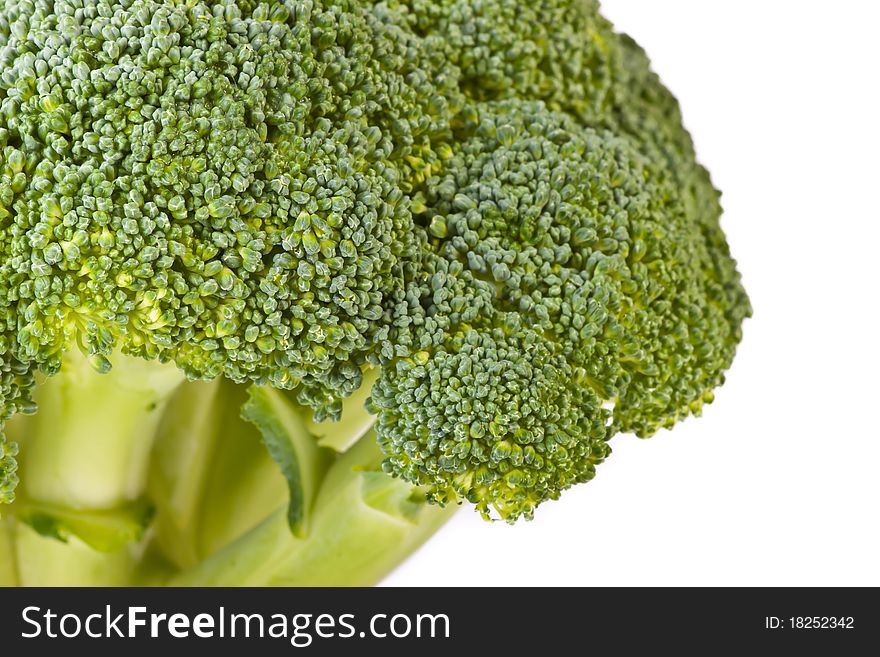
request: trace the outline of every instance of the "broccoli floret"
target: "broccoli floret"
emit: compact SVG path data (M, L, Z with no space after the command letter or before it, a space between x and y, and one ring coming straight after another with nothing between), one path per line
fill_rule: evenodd
M697 412L718 385L733 356L740 329L729 322L730 300L723 290L737 282L716 269L713 248L688 207L664 163L642 155L629 137L582 127L566 114L549 111L542 102L511 101L478 104L441 176L427 182L423 210L416 218L425 235L425 263L417 269L399 313L408 320L403 340L417 352L384 368L373 396L388 471L429 487L433 497L442 502L464 498L509 520L531 515L537 504L594 475L594 466L610 452L606 441L620 429L647 436L690 412Z
M750 307L719 223L719 195L694 153L675 100L652 71L642 50L600 16L595 0L186 0L11 0L0 6L0 502L8 513L0 525L0 561L14 559L17 583L372 584L438 527L461 501L488 517L531 518L537 505L592 477L618 431L647 436L709 403L731 361Z
M258 5L249 18L231 1L202 6L141 0L136 2L37 3L12 22L0 65L6 96L3 103L4 294L11 353L51 374L72 342L77 341L101 367L114 349L149 359L172 360L191 377L250 381L301 390L301 399L324 415L338 415L339 400L360 386L360 365L383 341L383 301L401 282L394 272L399 258L413 252L410 210L403 192L438 165L430 136L445 130L448 100L432 81L439 75L423 44L394 24L392 14L348 9L345 2L323 8Z
M598 123L608 119L607 105L613 93L612 88L618 77L618 36L611 34L611 26L598 12L598 3L594 0L537 0L533 2L518 0L494 0L490 2L476 2L472 0L398 0L400 5L405 6L411 22L420 32L441 37L447 57L460 69L461 86L469 98L479 101L525 98L544 101L551 109L565 111L588 123Z

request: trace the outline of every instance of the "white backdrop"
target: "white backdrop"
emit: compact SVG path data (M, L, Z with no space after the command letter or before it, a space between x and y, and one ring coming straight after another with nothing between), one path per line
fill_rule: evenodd
M727 382L703 415L646 441L624 434L612 439L614 453L591 483L569 490L560 501L541 506L534 521L513 526L485 523L471 510L463 510L431 541L385 582L397 585L880 585L880 399L880 331L877 324L880 275L880 77L880 4L857 0L835 2L767 0L604 0L604 14L644 45L661 77L678 97L701 159L724 194L724 226L755 310Z

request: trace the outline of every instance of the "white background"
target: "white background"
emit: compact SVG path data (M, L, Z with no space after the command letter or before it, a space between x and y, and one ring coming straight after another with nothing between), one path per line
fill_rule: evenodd
M560 501L541 506L534 521L513 526L486 523L466 508L385 583L401 585L880 585L880 398L880 330L877 325L880 275L880 5L864 0L814 2L739 0L604 0L604 14L645 47L661 77L679 99L700 158L724 193L724 226L755 310L727 382L703 415L646 441L622 434L611 440L614 452L591 483L567 491Z

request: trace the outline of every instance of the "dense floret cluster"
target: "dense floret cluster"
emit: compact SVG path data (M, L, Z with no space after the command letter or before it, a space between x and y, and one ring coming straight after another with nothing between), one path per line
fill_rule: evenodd
M365 356L385 341L383 302L401 283L398 260L414 253L407 191L439 165L430 138L446 130L450 113L442 68L429 54L430 43L403 30L388 10L367 11L356 3L258 5L243 9L234 3L169 3L150 0L79 2L35 1L15 4L8 12L0 63L3 97L2 272L7 349L20 360L53 372L69 346L78 342L102 368L115 348L146 358L172 359L192 377L255 381L285 388L302 387L304 400L323 413L338 412L338 400L358 388Z
M718 193L697 160L677 106L634 41L613 31L592 0L6 0L0 9L0 423L38 409L31 393L74 368L70 353L83 354L98 376L128 357L174 367L192 381L221 379L283 390L293 408L308 408L315 421L339 420L345 400L375 378L367 406L377 417L375 432L384 471L420 487L418 495L440 505L467 500L485 515L515 521L573 484L591 479L617 431L647 436L702 408L725 376L750 308L719 223ZM0 431L0 501L11 501L17 478L30 476ZM259 427L283 437L296 413L277 400L261 407ZM271 443L289 479L303 480L295 450ZM160 409L179 383L165 378L147 410ZM28 502L42 502L36 485Z
M733 356L737 327L729 324L725 281L714 268L712 252L669 172L640 153L632 138L580 126L568 115L548 111L542 103L513 100L484 103L458 134L459 141L444 173L429 181L417 222L424 226L425 256L408 286L401 340L416 352L384 369L373 395L380 438L389 458L388 471L431 486L440 500L466 498L485 511L490 504L505 518L530 515L536 504L593 475L595 465L608 454L607 439L620 429L647 435L702 406Z

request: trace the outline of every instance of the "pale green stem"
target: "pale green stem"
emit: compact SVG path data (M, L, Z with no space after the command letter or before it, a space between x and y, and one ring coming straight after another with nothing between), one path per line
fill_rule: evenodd
M17 423L14 430L21 446L20 464L21 486L8 514L15 517L14 540L17 574L22 585L114 585L127 583L142 551L141 539L152 509L146 497L147 474L156 428L170 396L186 377L174 366L116 354L111 372L98 373L83 354L74 349L66 355L59 373L40 382L35 393L37 414Z
M421 494L410 485L375 470L382 456L371 431L359 441L331 467L318 495L309 532L304 538L297 538L291 533L285 508L280 508L260 525L198 565L171 578L167 584L185 586L369 586L377 583L432 535L450 516L456 507L438 508L426 504Z
M54 506L77 510L107 510L124 506L141 498L145 491L149 459L157 426L169 397L185 378L183 373L174 366L121 355L114 355L112 371L105 373L96 372L83 355L74 349L66 355L59 373L43 381L36 389L37 414L29 421L22 440L20 461L21 495L30 504Z
M241 409L247 398L247 387L220 380L208 382L187 382L175 394L158 429L148 488L156 509L154 540L163 557L177 569L193 565L252 528L287 500L287 485L278 467L263 444L256 427L240 418Z
M15 534L16 560L20 586L124 586L130 584L134 566L138 561L138 545L128 545L111 552L97 551L74 536L69 537L65 543L52 537L42 536L23 523L16 523Z
M13 518L7 516L0 519L0 587L9 587L21 585L18 574L16 548L14 538L15 527Z

